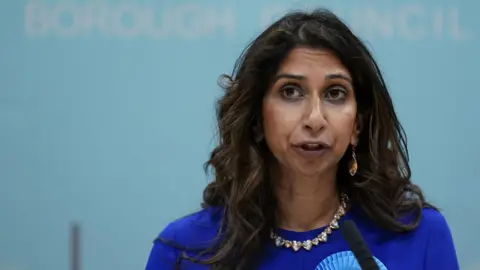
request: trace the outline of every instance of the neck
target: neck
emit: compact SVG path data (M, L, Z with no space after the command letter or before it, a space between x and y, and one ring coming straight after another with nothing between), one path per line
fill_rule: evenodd
M275 191L278 203L277 214L277 226L287 230L298 231L308 231L328 225L332 220L340 204L340 201L336 185L336 172L334 171L325 175L313 177L297 176L288 176L280 177Z

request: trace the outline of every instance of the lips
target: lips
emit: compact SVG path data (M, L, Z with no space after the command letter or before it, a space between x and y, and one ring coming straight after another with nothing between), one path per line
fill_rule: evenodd
M295 146L294 148L297 153L298 154L303 157L308 159L315 158L319 157L324 154L329 147L330 146L322 142L303 142L293 145Z
M295 148L296 147L306 151L316 151L321 150L327 148L329 148L329 145L323 142L319 141L304 141L294 144Z
M318 143L306 143L296 146L298 147L305 151L318 151L323 149L326 148L325 145Z

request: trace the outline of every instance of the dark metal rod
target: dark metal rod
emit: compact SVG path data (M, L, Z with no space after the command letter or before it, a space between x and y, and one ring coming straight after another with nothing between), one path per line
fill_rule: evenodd
M70 231L70 269L73 270L81 270L80 259L80 251L81 245L80 240L81 234L80 225L76 223L72 223Z

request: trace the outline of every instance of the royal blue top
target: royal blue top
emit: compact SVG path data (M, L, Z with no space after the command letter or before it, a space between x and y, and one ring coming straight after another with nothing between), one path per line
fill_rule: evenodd
M436 210L424 208L420 225L414 231L406 233L397 233L381 229L366 217L359 208L351 208L342 219L348 219L355 222L381 270L458 270L459 266L450 230L444 217ZM273 240L264 246L265 252L260 262L259 270L334 270L361 269L355 259L339 230L334 230L326 242L313 247L310 251L301 249L296 252L291 249L276 247ZM184 247L194 247L207 246L217 235L221 219L221 212L216 208L208 208L170 223L159 235L162 239L176 243ZM173 269L181 251L173 246L164 244L164 242L155 241L146 266L146 270L168 270ZM321 228L306 232L299 232L277 229L276 233L285 239L302 241L316 237L325 228ZM182 259L180 270L207 270L208 266L198 264ZM187 255L194 255L194 253L187 253Z

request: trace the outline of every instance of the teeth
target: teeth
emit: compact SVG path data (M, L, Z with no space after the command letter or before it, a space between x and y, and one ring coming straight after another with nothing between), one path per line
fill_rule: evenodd
M302 145L303 148L308 149L317 149L321 147L321 145L319 144L306 144Z

